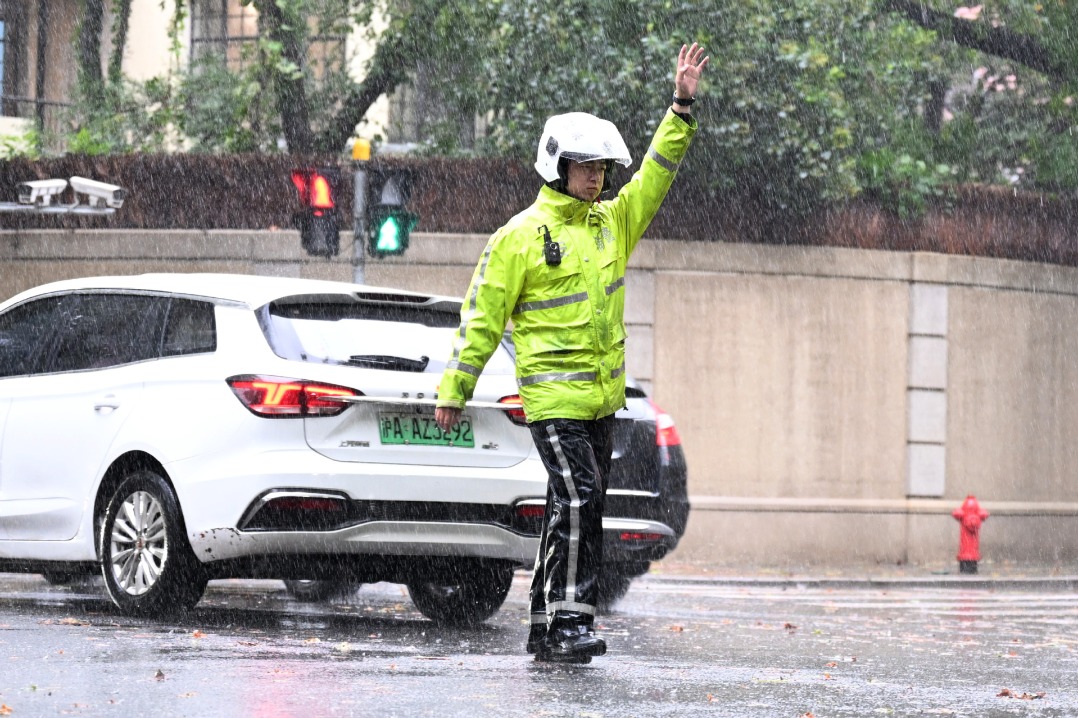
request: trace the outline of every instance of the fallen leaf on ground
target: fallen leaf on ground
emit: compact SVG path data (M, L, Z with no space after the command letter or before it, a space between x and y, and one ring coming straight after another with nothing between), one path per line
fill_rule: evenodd
M680 625L671 625L669 629L670 631L675 632L682 632L684 631L684 627Z
M837 667L838 664L836 662L832 661L825 664L825 667L829 668L833 668Z
M165 680L165 675L162 670L158 669L155 674L154 677L156 680L161 681Z
M5 704L0 704L0 715L12 715L14 709Z
M195 630L192 635L193 638L198 639L204 638L207 635L200 630Z
M798 626L789 622L785 622L787 623L784 623L784 628L788 631L792 631L797 630Z
M997 695L997 697L1002 697L1013 698L1023 700L1032 700L1045 698L1046 692L1039 692L1032 694L1025 692L1020 693L1009 690L1011 689L1004 688Z

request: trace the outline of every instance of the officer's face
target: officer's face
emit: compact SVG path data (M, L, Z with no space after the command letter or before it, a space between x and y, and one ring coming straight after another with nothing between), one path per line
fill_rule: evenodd
M604 160L595 160L587 162L581 162L569 161L568 166L567 190L570 195L578 199L586 201L594 201L600 194L603 184L606 164Z

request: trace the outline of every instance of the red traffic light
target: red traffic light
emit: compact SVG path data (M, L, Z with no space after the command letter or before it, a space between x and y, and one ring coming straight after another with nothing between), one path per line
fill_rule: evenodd
M306 207L316 209L334 209L336 205L335 186L336 178L330 176L330 172L311 168L301 168L291 170L291 179L298 192L301 204Z

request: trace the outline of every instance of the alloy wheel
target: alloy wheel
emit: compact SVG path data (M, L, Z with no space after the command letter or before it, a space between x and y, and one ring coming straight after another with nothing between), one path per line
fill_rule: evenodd
M109 538L110 542L111 571L116 582L123 591L132 596L141 596L153 587L163 572L169 553L167 526L163 507L156 497L146 491L135 491L126 497L118 512Z

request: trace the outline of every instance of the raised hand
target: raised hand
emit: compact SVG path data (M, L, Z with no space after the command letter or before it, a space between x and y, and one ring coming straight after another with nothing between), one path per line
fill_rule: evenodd
M680 98L687 99L695 96L698 83L709 60L709 56L704 56L704 49L694 42L690 47L683 45L679 52L675 80L675 95Z

